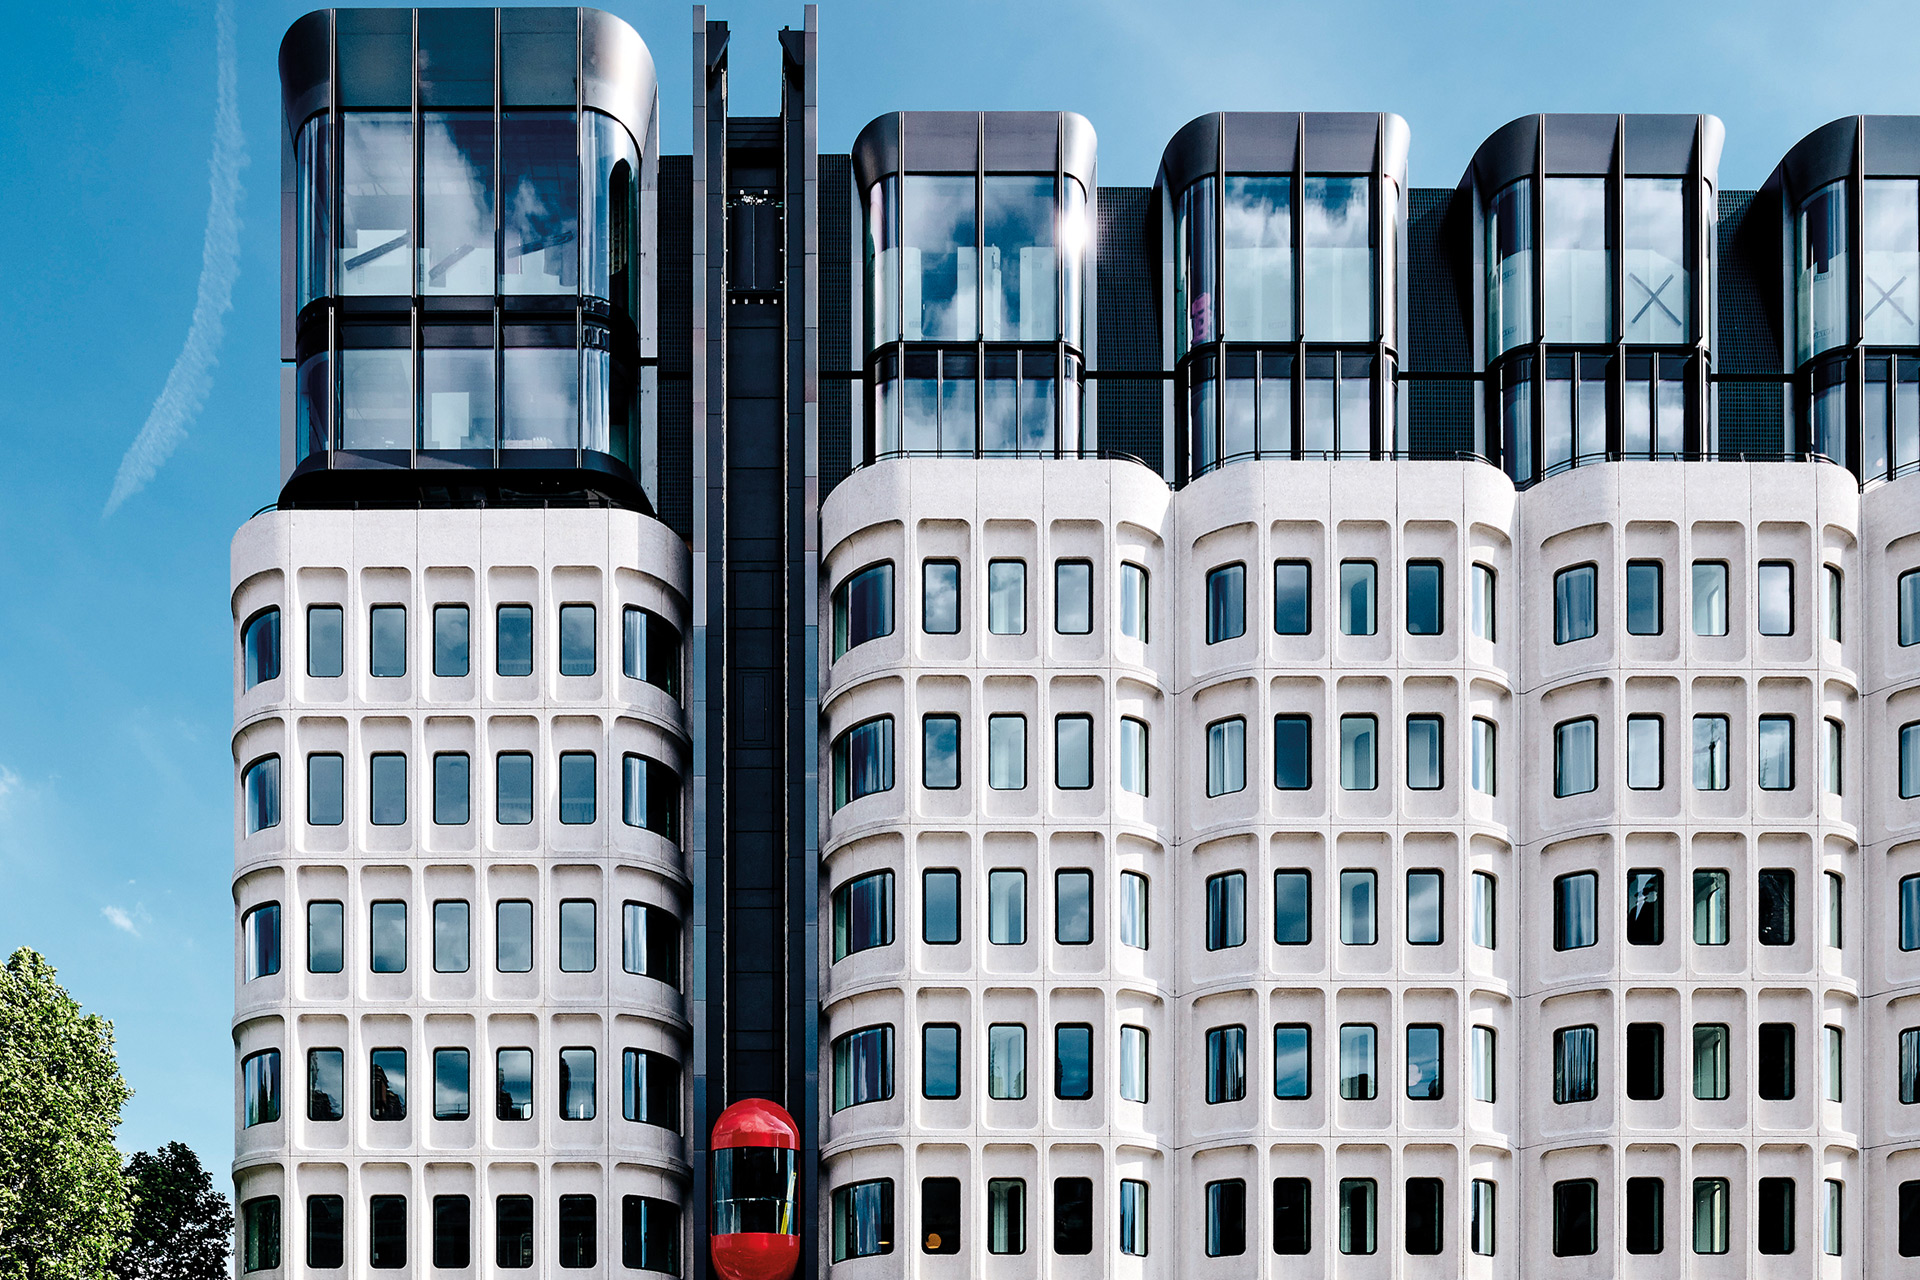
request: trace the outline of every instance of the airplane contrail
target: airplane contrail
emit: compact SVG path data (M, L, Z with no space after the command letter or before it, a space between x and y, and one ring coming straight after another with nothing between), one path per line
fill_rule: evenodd
M231 0L219 0L216 11L217 51L217 106L209 171L210 199L197 297L188 334L143 427L124 455L101 517L106 518L152 479L187 434L187 425L203 406L208 393L239 268L241 172L248 160L237 104L235 29Z

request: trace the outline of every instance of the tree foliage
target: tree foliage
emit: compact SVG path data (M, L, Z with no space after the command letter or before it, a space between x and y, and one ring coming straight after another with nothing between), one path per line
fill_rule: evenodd
M132 1238L114 1263L113 1274L120 1280L226 1280L234 1217L225 1197L214 1189L210 1177L191 1148L172 1141L153 1153L135 1153L125 1165L132 1217Z
M122 1107L130 1095L115 1058L112 1022L86 1013L56 980L56 970L38 953L21 947L0 971L0 1280L91 1280L104 1274L128 1235L130 1219L120 1156L113 1143Z

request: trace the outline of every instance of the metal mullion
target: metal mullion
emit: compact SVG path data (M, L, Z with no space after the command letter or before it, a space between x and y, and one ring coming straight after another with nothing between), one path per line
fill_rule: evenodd
M1206 426L1210 434L1211 452L1216 468L1224 462L1224 419L1227 348L1225 330L1227 311L1225 304L1226 280L1224 239L1226 112L1218 112L1216 118L1214 188L1212 219L1214 278L1211 298L1214 396L1210 423Z
M986 348L984 326L986 304L985 293L984 244L985 112L976 114L975 210L974 215L976 244L975 269L976 318L974 342L976 350L975 377L976 381L974 454L978 458L984 458L987 454L984 430L986 372L985 365ZM1017 442L1018 424L1017 410L1018 390L1018 371L1016 362L1015 395L1015 433Z
M1533 358L1530 369L1529 408L1532 443L1529 461L1533 479L1544 476L1544 405L1547 377L1545 331L1545 243L1544 194L1545 172L1544 157L1547 116L1537 115L1533 173L1530 196L1532 222L1529 284L1532 302L1532 342Z
M410 205L412 224L407 253L410 332L409 349L412 366L412 417L409 434L409 465L418 468L422 423L423 388L424 372L420 264L424 233L424 134L418 70L419 62L418 9L409 13L411 34L409 76L410 100L410 143L412 154Z
M1626 361L1625 246L1626 115L1617 116L1615 144L1606 191L1609 245L1610 303L1610 332L1612 339L1613 361L1608 380L1608 404L1603 434L1603 453L1608 457L1617 457L1623 452L1624 440L1623 424ZM1657 430L1657 407L1650 387L1650 432ZM1658 355L1655 359L1655 383L1657 387Z
M496 8L494 12L493 53L493 93L492 130L494 158L492 184L494 282L491 289L493 330L492 370L494 390L493 466L498 470L503 464L503 441L505 426L504 381L504 227L501 195L504 161L504 99L502 83L500 14Z
M1379 457L1391 451L1384 419L1386 403L1385 317L1387 310L1385 303L1386 281L1381 267L1387 231L1381 219L1386 215L1384 196L1385 186L1381 132L1382 116L1377 115L1373 162L1370 176L1370 273L1373 283L1371 291L1373 342L1373 369L1369 372L1372 394L1369 409L1370 443L1369 458Z
M1293 406L1293 454L1297 459L1305 456L1305 418L1304 385L1307 353L1305 331L1305 279L1304 258L1306 113L1296 113L1296 142L1292 176L1291 204L1293 213L1290 230L1292 260L1292 283L1295 336L1291 394Z
M576 468L583 467L586 450L586 416L589 411L585 394L586 359L584 341L585 242L577 220L573 252L576 259L573 297L575 326L574 347L576 366L574 391L577 404L574 447ZM581 218L592 201L591 190L587 183L588 157L586 142L587 123L583 95L584 67L583 63L584 11L576 9L576 28L574 44L576 60L575 79L576 93L575 114L576 161L578 200L575 219Z
M342 398L343 381L338 319L341 293L339 246L343 228L344 190L344 112L338 73L337 38L337 10L328 12L329 106L327 126L322 130L322 145L328 153L329 190L322 195L330 210L326 254L329 405L327 419L327 469L332 469L344 435Z
M1064 113L1056 113L1055 201L1056 276L1055 281L1056 305L1056 333L1054 341L1054 361L1056 378L1053 408L1055 419L1054 457L1066 457L1064 400L1065 376L1065 350L1064 335L1066 326L1064 240L1065 187L1064 154Z
M1866 117L1856 116L1852 168L1847 185L1848 250L1849 266L1847 398L1845 431L1847 442L1849 469L1859 478L1863 466L1864 396L1864 202ZM1888 383L1889 410L1893 404L1894 386Z
M1711 429L1710 326L1712 291L1718 285L1711 269L1714 256L1713 228L1717 227L1717 210L1709 206L1701 153L1705 116L1697 117L1682 209L1690 213L1686 228L1687 266L1697 284L1691 291L1689 314L1692 358L1686 366L1681 451L1708 456L1719 452ZM1655 365L1656 388L1660 369Z

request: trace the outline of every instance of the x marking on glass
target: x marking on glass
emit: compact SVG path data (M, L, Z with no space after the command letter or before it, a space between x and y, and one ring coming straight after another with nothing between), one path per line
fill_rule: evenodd
M1906 324L1912 324L1913 320L1894 298L1893 293L1903 287L1907 282L1907 277L1902 276L1891 288L1882 288L1878 282L1869 277L1867 282L1881 297L1867 310L1863 319L1869 318L1883 305L1892 307Z
M1680 318L1661 300L1661 295L1676 276L1670 272L1657 288L1650 287L1635 274L1629 273L1628 278L1648 294L1648 298L1632 318L1633 323L1639 322L1649 309L1656 306L1676 325L1681 324Z

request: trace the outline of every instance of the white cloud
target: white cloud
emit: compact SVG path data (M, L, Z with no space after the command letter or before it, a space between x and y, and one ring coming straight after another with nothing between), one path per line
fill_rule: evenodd
M210 200L197 298L186 340L140 432L125 454L103 512L105 518L149 482L186 436L188 422L199 412L209 392L240 263L239 253L241 172L248 162L237 102L237 66L232 0L220 0L216 14L217 52L217 108L209 172Z
M137 938L141 935L132 916L125 910L116 906L108 905L101 908L102 915L114 926Z

